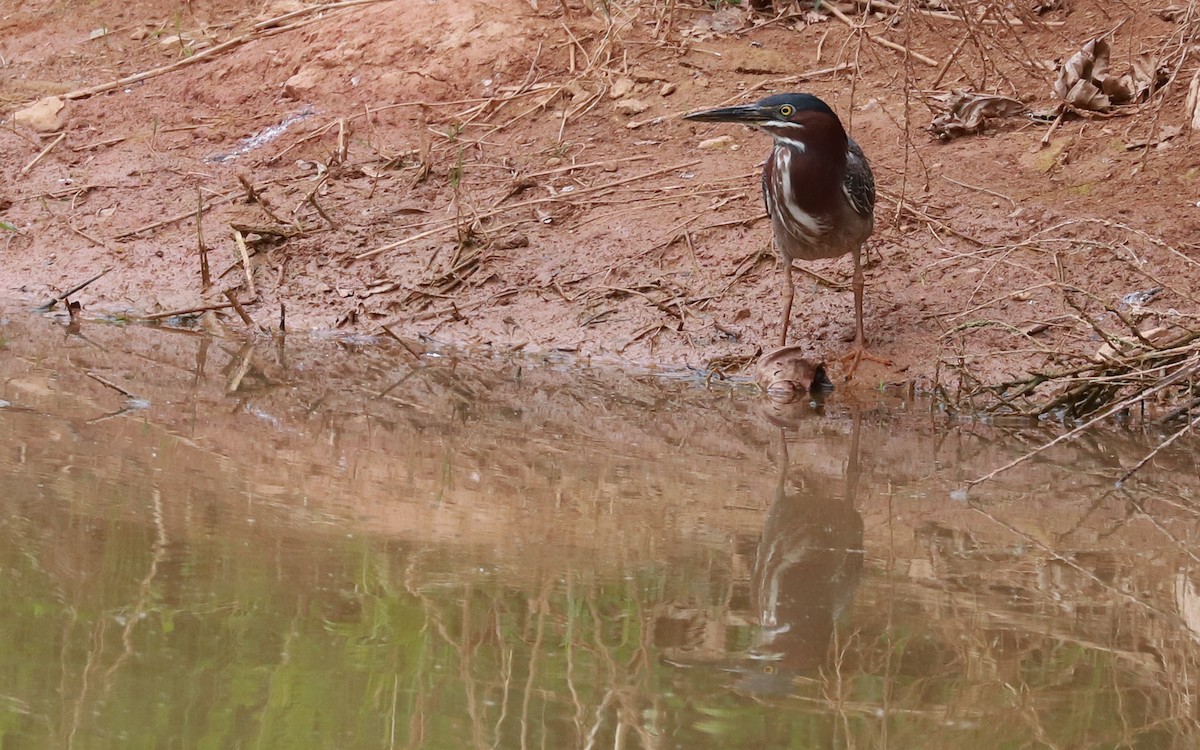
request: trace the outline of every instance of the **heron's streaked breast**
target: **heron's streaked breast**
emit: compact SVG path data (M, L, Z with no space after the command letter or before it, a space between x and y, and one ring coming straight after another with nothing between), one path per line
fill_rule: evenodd
M773 218L778 218L791 235L799 239L815 240L825 233L826 227L822 220L802 207L801 202L805 196L798 194L796 182L793 178L792 160L795 153L789 143L776 141L772 156L774 163L772 178L775 184L767 192L769 204L768 209ZM781 196L782 206L776 204L772 196Z

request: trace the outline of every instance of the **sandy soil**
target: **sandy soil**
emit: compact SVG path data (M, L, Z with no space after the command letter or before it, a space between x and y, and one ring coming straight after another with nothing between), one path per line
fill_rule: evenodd
M223 302L232 288L259 326L276 328L285 307L287 330L330 329L376 334L384 323L398 334L457 344L574 352L583 357L691 367L744 361L772 343L779 309L779 279L756 176L767 138L748 129L684 123L678 113L785 90L808 90L831 102L873 161L881 196L868 276L866 316L872 346L896 364L863 366L857 383L943 383L951 372L994 380L1096 353L1105 335L1186 323L1199 308L1190 293L1200 279L1200 153L1184 116L1198 22L1186 14L1154 13L1155 3L1071 2L1038 16L1022 8L1023 27L938 18L913 5L864 18L867 32L930 57L934 66L899 54L827 15L754 16L692 3L558 4L522 0L346 3L262 25L304 5L216 0L71 3L27 0L0 11L1 170L0 296L43 302L108 267L111 272L73 297L92 313L154 313ZM1042 146L1050 124L1024 115L996 121L983 133L942 143L927 132L938 93L973 89L1020 98L1033 110L1049 109L1058 66L1090 38L1114 29L1112 68L1124 73L1141 52L1151 53L1170 82L1147 101L1061 122ZM820 358L845 352L853 321L851 293L803 277L792 337ZM41 133L13 123L14 113L34 100L66 94L60 126ZM180 68L86 97L71 93L174 62ZM198 200L204 200L203 236L214 284L203 291L195 217ZM809 266L837 284L848 282L851 263L844 258ZM979 1L964 6L997 18L1015 18L1003 5ZM253 289L233 234L237 226L246 238ZM226 310L224 326L244 327ZM796 80L798 73L844 68Z

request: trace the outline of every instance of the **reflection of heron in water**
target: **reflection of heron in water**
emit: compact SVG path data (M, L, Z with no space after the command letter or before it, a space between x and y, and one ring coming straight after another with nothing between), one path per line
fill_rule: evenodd
M794 677L819 668L826 659L835 624L853 599L863 564L863 521L855 506L858 472L860 417L854 419L843 486L838 486L802 465L790 467L784 427L808 416L809 406L795 403L790 412L781 412L781 404L771 404L770 420L778 426L778 472L774 501L767 514L753 569L751 595L759 626L752 646L735 670L742 674L735 687L744 692L764 695L788 693Z

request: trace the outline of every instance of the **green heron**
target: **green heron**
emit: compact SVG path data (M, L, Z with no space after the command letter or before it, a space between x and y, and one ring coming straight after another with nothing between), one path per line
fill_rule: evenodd
M860 146L847 135L838 117L826 103L811 94L799 93L772 95L753 104L703 110L685 115L685 120L742 123L758 127L773 137L773 148L764 165L762 185L767 212L771 220L775 244L783 263L785 288L779 347L786 346L794 292L791 261L835 258L851 252L854 264L853 287L856 319L855 346L844 359L851 359L850 376L863 358L891 364L866 352L862 308L864 282L860 249L872 231L876 196L872 171Z

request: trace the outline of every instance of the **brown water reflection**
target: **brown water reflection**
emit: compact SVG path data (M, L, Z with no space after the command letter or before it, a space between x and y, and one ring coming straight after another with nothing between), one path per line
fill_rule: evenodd
M335 340L249 345L186 333L86 324L73 336L49 321L9 315L0 331L0 640L18 647L0 650L0 747L922 747L1194 747L1200 738L1193 676L1200 665L1195 445L1173 445L1123 490L1111 481L1153 445L1153 437L1114 431L1086 436L979 487L968 502L952 500L952 490L1044 441L1043 430L946 423L899 402L774 411L748 394L527 357L463 359ZM103 380L145 401L131 402Z

